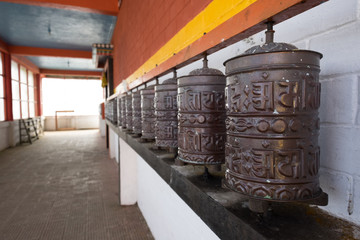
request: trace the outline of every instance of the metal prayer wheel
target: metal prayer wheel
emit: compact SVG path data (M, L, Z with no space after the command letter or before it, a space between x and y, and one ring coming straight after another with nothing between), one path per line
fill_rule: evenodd
M121 99L119 96L116 98L117 114L117 122L118 126L121 126L122 125L121 114Z
M121 124L122 128L126 128L126 94L121 94L119 98L121 99L121 108L120 112L121 116Z
M154 100L155 93L154 89L154 85L152 85L140 91L141 99L141 120L142 134L141 139L154 140L155 138L155 123L156 119L155 115Z
M132 127L133 133L137 134L141 134L142 130L141 123L141 99L140 92L138 91L133 93L132 94Z
M241 55L225 62L227 80L226 85L226 108L227 112L226 127L227 134L226 151L226 164L225 183L230 189L260 200L291 202L292 201L304 201L318 198L322 193L319 183L318 171L320 164L320 150L318 145L319 125L318 111L320 104L319 64L323 54L312 51L298 49L293 45L273 42L273 36L272 23L269 22L265 45L252 47Z
M192 71L189 75L178 78L178 119L179 123L178 128L178 158L184 162L207 165L214 164L223 164L225 159L224 154L225 136L225 104L224 99L225 77L221 71L214 69L208 68L206 57L204 57L204 68Z
M117 104L116 99L112 99L108 101L107 100L105 107L105 115L106 117L111 123L116 124L117 124Z
M115 98L113 99L112 100L112 120L113 124L117 125L118 121L117 123L118 120L117 107L117 99Z
M160 85L155 86L155 96L154 100L156 121L155 124L155 135L156 145L160 147L169 148L177 148L178 138L178 124L177 115L178 111L177 106L177 81L176 72L174 69L174 74L173 78L167 79Z
M126 112L126 128L131 131L133 130L132 115L132 93L128 93L125 98Z

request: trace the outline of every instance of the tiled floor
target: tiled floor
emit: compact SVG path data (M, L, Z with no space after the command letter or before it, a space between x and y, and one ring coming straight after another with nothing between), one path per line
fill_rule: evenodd
M73 240L90 239L98 240L113 239L153 239L144 219L138 207L134 206L123 207L118 205L118 183L117 166L114 161L109 159L104 138L101 138L97 130L88 130L84 131L48 132L39 140L30 145L25 145L0 152L0 240L23 239L29 240L36 239L52 240L59 239L69 239Z

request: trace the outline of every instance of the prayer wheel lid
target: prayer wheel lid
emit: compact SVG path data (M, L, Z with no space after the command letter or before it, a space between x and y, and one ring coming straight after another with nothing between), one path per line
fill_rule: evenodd
M271 43L266 43L262 45L258 45L250 48L243 53L242 55L247 55L254 54L271 52L288 51L294 50L298 49L298 48L291 44L285 43L269 42Z
M190 72L188 76L205 76L209 75L212 76L217 75L224 76L224 75L220 70L211 68L208 68L208 62L206 54L203 60L203 68L194 70Z
M283 52L309 52L318 54L322 59L323 54L314 51L308 50L302 50L291 44L286 43L282 43L274 42L273 43L274 37L275 30L274 32L273 27L274 22L268 20L267 24L266 39L265 44L255 46L248 49L243 53L235 57L229 59L224 62L225 67L228 62L229 62L240 57L244 57L257 54L270 53Z
M240 55L246 55L262 53L273 52L286 51L290 51L298 49L297 47L291 44L285 43L279 43L272 41L274 40L274 36L273 23L275 22L270 21L268 22L267 23L267 31L265 32L266 36L266 40L265 44L259 45L252 47L247 50L242 54Z

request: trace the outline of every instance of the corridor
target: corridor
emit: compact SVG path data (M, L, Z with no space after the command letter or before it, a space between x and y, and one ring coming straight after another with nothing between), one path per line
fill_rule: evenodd
M117 166L114 161L109 159L104 139L100 137L98 130L83 130L84 131L49 132L31 145L26 144L22 146L5 150L0 153L0 239L8 240L15 239L42 239L46 240L65 239L77 240L86 239L102 240L109 239L153 239L153 238L141 213L137 206L118 206L118 183Z

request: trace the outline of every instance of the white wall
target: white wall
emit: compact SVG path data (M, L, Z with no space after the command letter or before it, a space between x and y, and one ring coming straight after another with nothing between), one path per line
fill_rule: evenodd
M99 116L99 125L100 135L103 137L107 136L106 135L106 122L104 118L103 120L101 116Z
M138 154L137 158L138 180L138 205L155 239L162 240L193 240L205 240L219 239L217 236L200 218L171 188Z
M85 129L92 129L99 128L99 119L98 115L80 115L78 116L58 116L58 127L61 128L75 128L76 130ZM45 119L44 130L47 131L55 131L55 117L53 116L46 116Z
M116 162L119 162L119 139L116 133L109 127L109 154L111 159L115 158Z
M119 137L120 151L120 201L121 205L134 205L137 201L138 175L137 166L137 161L136 161L138 154L123 140Z
M14 120L16 121L6 121L0 122L0 151L1 151L9 147L14 147L20 143L19 121L20 120ZM44 124L43 119L42 120L42 124Z
M5 149L9 147L14 147L19 144L20 140L19 135L19 121L16 120L14 121L0 122L0 151Z
M162 240L181 240L185 239L190 240L205 240L219 239L215 234L170 187L125 141L119 138L120 150L120 201L121 205L131 205L137 203L155 239ZM110 146L116 143L114 138L110 137Z
M0 122L0 151L1 151L9 147L9 129L10 123L8 122Z

